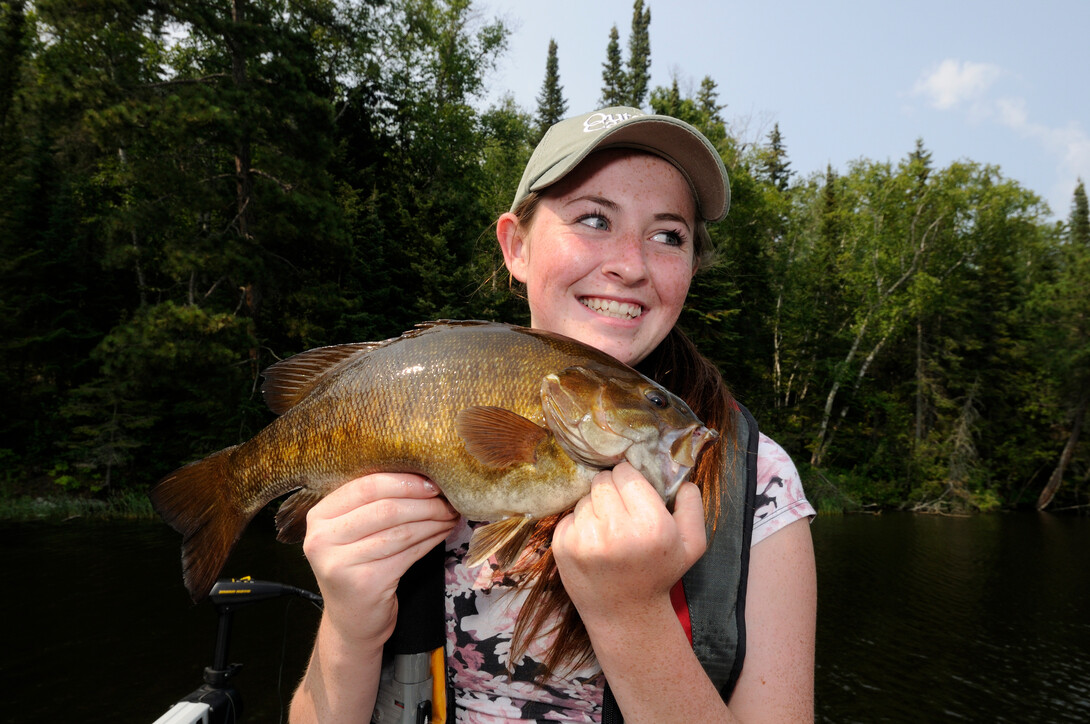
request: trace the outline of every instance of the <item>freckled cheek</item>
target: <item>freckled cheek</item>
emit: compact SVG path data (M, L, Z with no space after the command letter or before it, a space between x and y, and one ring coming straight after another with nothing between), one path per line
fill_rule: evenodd
M550 257L543 254L542 262L531 271L527 286L527 295L532 317L540 323L549 324L546 320L558 321L571 316L571 310L567 308L565 303L571 286L581 279L584 261L576 256L558 254Z
M670 307L676 307L679 311L685 300L691 284L692 274L688 267L675 269L663 269L659 275L656 285L661 302Z
M574 240L572 243L562 245L556 248L552 257L552 262L558 273L565 273L570 277L583 276L601 262L593 248Z
M542 254L536 272L534 281L542 288L558 290L563 289L592 273L597 266L597 261L594 255L584 250L559 247Z

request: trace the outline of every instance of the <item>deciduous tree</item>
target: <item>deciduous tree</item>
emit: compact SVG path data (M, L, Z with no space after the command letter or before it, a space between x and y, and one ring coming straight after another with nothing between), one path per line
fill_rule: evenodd
M1078 450L1082 429L1090 402L1090 296L1087 292L1090 287L1090 210L1084 183L1080 180L1074 192L1066 243L1061 252L1061 264L1055 282L1042 290L1044 304L1050 314L1043 322L1043 332L1048 340L1047 353L1065 403L1058 410L1063 419L1054 420L1054 427L1063 431L1064 444L1050 476L1036 503L1038 510L1050 506L1058 492Z

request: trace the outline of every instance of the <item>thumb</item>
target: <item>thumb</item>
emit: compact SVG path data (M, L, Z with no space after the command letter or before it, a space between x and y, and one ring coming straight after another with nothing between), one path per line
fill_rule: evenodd
M676 494L673 517L678 528L686 561L690 566L704 554L707 544L707 537L704 508L699 488L691 482L685 482L680 487Z

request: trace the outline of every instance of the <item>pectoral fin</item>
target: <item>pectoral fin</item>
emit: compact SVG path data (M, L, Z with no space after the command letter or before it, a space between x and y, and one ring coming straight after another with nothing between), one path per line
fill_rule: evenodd
M535 518L527 517L512 517L480 527L472 535L465 563L468 567L475 567L495 555L501 570L506 568L518 558L534 528Z
M550 435L549 431L532 421L509 410L497 407L475 406L458 411L455 421L455 429L464 442L466 451L484 465L496 468L504 468L519 464L536 462L538 445Z

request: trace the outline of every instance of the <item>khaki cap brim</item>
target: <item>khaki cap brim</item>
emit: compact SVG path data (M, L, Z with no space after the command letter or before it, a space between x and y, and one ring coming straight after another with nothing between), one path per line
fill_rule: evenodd
M701 217L708 222L718 221L725 217L729 206L730 194L726 169L719 154L703 134L686 122L665 115L647 115L635 108L612 107L564 120L551 127L537 147L527 165L511 208L515 209L530 191L540 191L562 179L582 162L590 153L608 148L629 148L655 154L667 160L681 172L693 191Z

